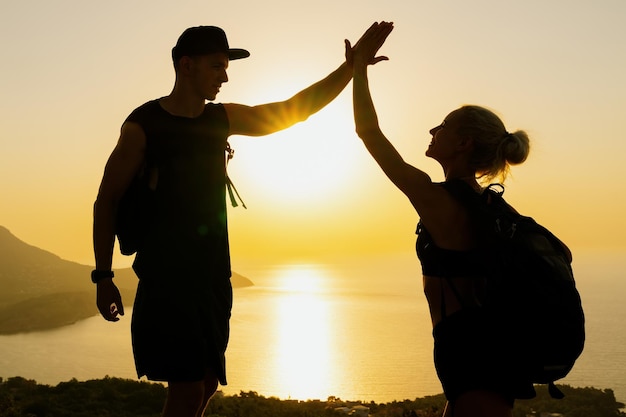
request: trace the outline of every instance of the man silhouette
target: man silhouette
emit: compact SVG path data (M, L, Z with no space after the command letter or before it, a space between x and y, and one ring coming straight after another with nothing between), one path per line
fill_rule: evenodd
M108 160L95 204L93 233L96 267L91 278L97 285L97 307L106 320L117 321L124 311L119 291L113 282L112 259L114 245L116 212L119 200L140 171L146 171L154 199L148 229L135 257L133 267L139 279L132 320L132 341L136 367L139 377L168 382L168 393L162 416L191 417L201 416L219 383L226 385L225 357L232 301L231 274L225 200L226 179L225 167L227 139L230 135L260 136L279 131L305 119L331 102L345 88L352 76L351 62L346 61L323 79L284 101L254 106L206 103L215 100L223 83L228 82L227 69L230 61L249 57L248 50L230 48L224 30L213 26L202 26L185 29L172 50L176 79L170 95L146 103L134 110L123 123L119 140ZM380 31L378 24L374 23L367 32ZM346 41L346 52L352 49ZM375 55L377 48L368 54Z

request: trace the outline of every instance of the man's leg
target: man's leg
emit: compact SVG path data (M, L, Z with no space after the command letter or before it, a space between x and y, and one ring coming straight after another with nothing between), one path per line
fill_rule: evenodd
M196 417L201 407L204 396L204 385L203 381L196 381L192 382L168 382L167 396L162 415L164 417Z
M217 390L218 380L212 373L208 373L204 380L191 382L168 382L168 388L167 397L163 411L162 417L202 417L209 400Z
M203 416L209 401L214 394L217 390L218 384L218 378L211 373L208 373L203 382L204 384L204 395L202 404L198 413L196 417L201 417Z

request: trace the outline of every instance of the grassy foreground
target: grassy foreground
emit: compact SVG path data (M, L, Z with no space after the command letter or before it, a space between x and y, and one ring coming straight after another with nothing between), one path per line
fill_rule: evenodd
M5 380L0 378L0 417L153 417L158 417L166 395L166 388L160 384L108 377L103 379L84 381L71 380L54 386L44 385L19 377L14 377ZM346 401L336 397L329 397L326 401L314 400L301 401L262 397L255 392L242 392L237 395L228 396L218 392L210 403L205 416L218 417L335 417L360 415L357 411L369 410L369 415L375 417L429 417L440 416L445 402L443 395L439 395L381 404L372 402ZM621 410L625 405L617 402L612 389L576 388L565 385L558 385L567 397L561 400L550 399L544 386L537 387L538 395L534 400L517 401L514 412L515 417L539 416L543 413L558 413L566 417L607 417L626 415Z

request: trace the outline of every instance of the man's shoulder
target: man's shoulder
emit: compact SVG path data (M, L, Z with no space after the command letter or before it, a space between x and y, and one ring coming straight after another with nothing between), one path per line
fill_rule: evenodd
M129 115L125 121L138 121L147 116L152 114L160 109L159 99L154 99L149 101L148 101L134 109Z

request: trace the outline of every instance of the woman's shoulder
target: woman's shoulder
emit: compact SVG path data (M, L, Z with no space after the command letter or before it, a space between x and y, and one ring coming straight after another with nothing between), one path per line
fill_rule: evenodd
M423 207L418 212L422 224L428 231L436 245L442 249L459 250L466 250L471 249L474 245L474 239L471 218L467 205L457 198L449 190L449 181L433 183L433 187L438 191L433 191L433 195L430 204ZM479 198L480 194L474 192L471 187L467 185L469 192L475 193Z

